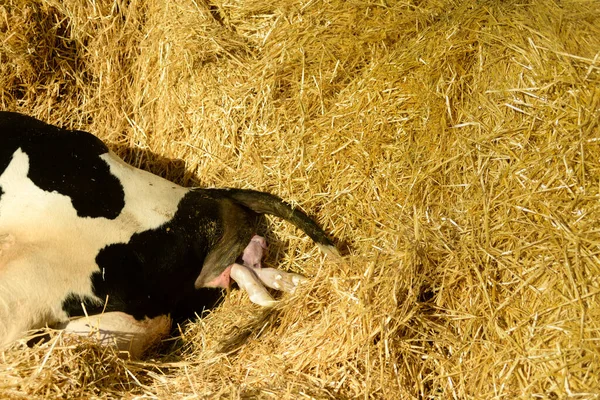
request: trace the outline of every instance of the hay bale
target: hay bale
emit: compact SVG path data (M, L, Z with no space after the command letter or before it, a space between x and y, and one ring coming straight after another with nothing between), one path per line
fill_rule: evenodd
M3 352L0 361L0 395L5 398L116 397L154 396L160 398L206 397L353 398L594 398L600 389L600 273L598 221L600 217L600 6L597 1L465 2L447 0L416 2L250 0L199 2L184 0L148 1L9 0L0 4L0 108L20 111L60 125L93 131L131 162L183 184L245 187L273 192L309 210L348 253L342 266L322 258L310 241L284 222L268 220L272 250L267 262L311 277L311 283L270 312L249 305L246 296L236 291L211 315L182 329L181 338L141 364L120 359L108 349L64 343L60 335L34 350L18 346ZM186 168L174 168L169 159L182 159Z

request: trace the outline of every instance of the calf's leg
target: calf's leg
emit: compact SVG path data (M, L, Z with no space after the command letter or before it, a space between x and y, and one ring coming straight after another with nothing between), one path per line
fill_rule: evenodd
M262 268L262 259L264 251L268 248L266 241L262 236L254 235L242 254L243 265L252 271L264 285L273 289L291 293L293 293L298 285L306 281L306 278L298 274L284 272L273 268Z
M242 256L243 264L234 264L228 268L223 274L237 282L240 287L247 292L251 301L262 306L273 306L276 302L265 288L265 286L277 290L293 293L298 285L307 280L302 275L280 271L272 268L261 268L261 263L264 251L267 247L265 238L255 235L244 250Z
M247 292L251 301L256 304L263 306L271 306L277 303L276 302L267 291L257 276L253 271L253 269L237 263L231 266L230 271L230 276L241 288Z
M290 293L294 293L298 285L307 281L307 279L303 276L298 274L285 272L272 268L250 268L263 284L273 289Z

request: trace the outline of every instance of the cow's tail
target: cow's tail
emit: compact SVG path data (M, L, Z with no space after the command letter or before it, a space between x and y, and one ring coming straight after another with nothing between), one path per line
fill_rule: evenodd
M287 203L277 196L267 193L258 191L242 189L226 189L228 197L232 199L257 213L273 215L288 221L306 233L320 248L326 254L339 259L340 255L333 242L327 236L320 226L302 211L297 208L293 208Z

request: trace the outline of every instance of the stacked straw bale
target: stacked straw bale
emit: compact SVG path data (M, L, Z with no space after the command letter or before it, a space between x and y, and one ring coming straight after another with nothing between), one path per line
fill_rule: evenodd
M311 282L271 311L252 305L244 294L234 290L210 316L181 328L181 337L166 342L143 362L120 360L112 349L70 342L58 334L46 344L30 349L17 345L0 353L0 398L271 398L502 399L525 398L599 398L600 382L600 3L596 0L459 1L275 0L0 0L0 108L23 112L62 126L92 131L132 163L185 185L244 187L272 192L309 212L333 235L346 256L342 264L323 257L309 239L288 224L271 218L265 226L272 247L266 264L307 275Z

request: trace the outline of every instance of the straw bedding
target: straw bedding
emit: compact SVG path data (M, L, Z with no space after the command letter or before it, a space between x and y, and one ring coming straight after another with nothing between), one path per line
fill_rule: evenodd
M288 224L269 218L264 227L271 245L266 264L310 276L310 282L270 311L253 305L241 291L232 291L218 308L201 320L180 327L180 335L166 341L143 361L128 361L90 342L72 342L56 333L49 342L31 349L18 344L0 353L0 398L351 398L426 399L599 398L600 384L600 3L594 0L539 1L251 0L96 1L4 0L0 2L0 108L24 112L55 124L94 132L131 163L185 185L245 187L272 192L309 212L335 239L345 256L341 263L322 256L308 238Z

